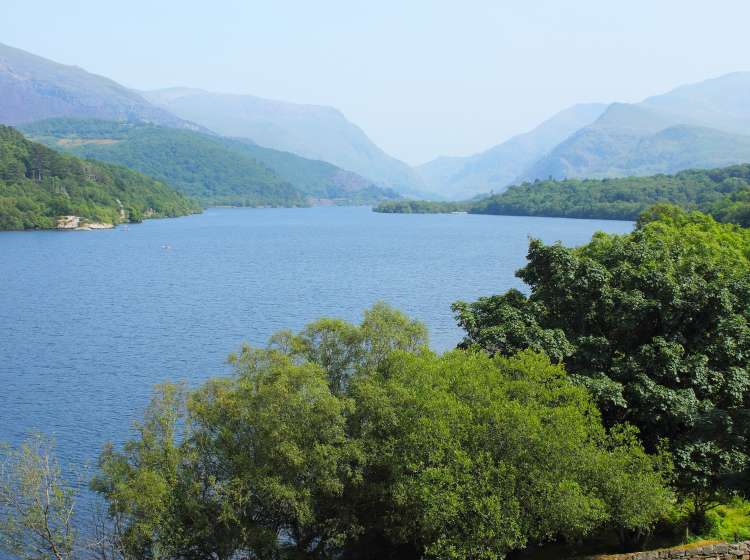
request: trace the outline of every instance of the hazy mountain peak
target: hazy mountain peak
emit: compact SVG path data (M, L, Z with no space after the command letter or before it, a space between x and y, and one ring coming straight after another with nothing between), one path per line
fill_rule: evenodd
M176 86L178 87L172 87L149 91L144 91L138 92L145 98L149 99L152 103L159 104L159 102L166 102L193 95L207 94L208 92L204 90L196 88L184 87Z
M750 161L750 73L739 72L708 80L682 86L663 94L651 97L638 104L613 103L595 122L579 131L535 163L522 175L521 179L572 178L595 178L677 172L689 168L711 168Z
M616 102L609 105L599 118L591 124L591 128L627 131L632 132L657 132L665 128L680 123L679 119L652 110L645 106Z
M105 77L90 73L80 67L61 64L7 45L0 44L0 123L15 125L53 117L82 117L129 121L151 122L181 128L196 128L195 126L178 118L166 111L151 104L139 94Z
M263 98L252 95L220 93L184 88L171 88L143 93L149 101L183 118L198 123L220 134L232 137L249 138L261 146L291 152L308 158L322 160L361 175L381 185L407 192L421 187L421 181L409 166L388 155L371 141L361 129L352 123L337 109L327 106L301 104Z
M608 106L601 103L587 103L574 105L563 110L546 120L529 132L517 135L504 142L477 154L467 157L439 157L417 168L427 184L428 188L442 195L455 199L463 199L492 190L499 191L507 186L533 162L576 131L597 119Z
M140 92L145 98L156 105L168 108L173 104L178 104L183 110L205 104L218 102L229 106L241 116L247 119L256 119L259 111L267 115L296 115L304 118L309 115L327 116L337 118L351 126L357 126L348 122L341 111L334 107L314 104L296 103L287 101L265 98L249 94L225 93L185 87L173 87L164 89Z
M681 86L663 94L647 98L640 105L680 118L685 121L726 131L746 134L750 133L750 72L735 72L715 78Z

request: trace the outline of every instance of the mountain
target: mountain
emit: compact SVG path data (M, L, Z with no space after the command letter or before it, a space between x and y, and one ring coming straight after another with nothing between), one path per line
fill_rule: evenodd
M306 159L293 154L260 147L249 141L223 138L194 131L168 128L145 124L75 119L52 119L26 125L21 129L30 137L51 146L84 157L125 165L166 182L207 205L298 206L313 203L366 204L399 197L396 192L377 187L361 177L325 162Z
M307 158L325 161L343 169L356 173L380 185L406 193L422 189L422 181L408 165L388 155L371 141L362 130L347 120L342 113L331 107L297 104L244 95L223 94L185 88L172 88L142 93L146 99L180 117L200 124L224 136L249 138L261 146L293 153Z
M90 161L62 154L38 143L29 141L19 132L12 128L0 125L0 230L47 228L57 227L60 216L76 216L68 221L69 226L89 222L114 224L124 221L138 221L147 217L172 217L200 211L194 202L160 182L124 167Z
M53 117L87 117L113 120L146 122L180 128L199 128L150 103L139 94L107 78L89 73L79 67L63 65L0 43L0 123L14 126Z
M690 124L709 127L732 133L750 134L750 72L735 72L721 77L679 87L667 93L648 98L639 105L665 114L673 115L683 122L690 118Z
M417 170L429 190L452 199L467 199L479 193L503 189L513 182L527 167L573 133L596 120L607 109L605 104L579 104L558 113L531 131L514 137L505 142L476 155L465 157L441 157L419 166Z
M595 178L650 175L656 173L671 173L690 168L712 168L750 161L750 73L737 73L704 82L683 86L665 94L649 98L638 104L614 103L593 123L581 129L530 166L520 176L520 180L575 177Z

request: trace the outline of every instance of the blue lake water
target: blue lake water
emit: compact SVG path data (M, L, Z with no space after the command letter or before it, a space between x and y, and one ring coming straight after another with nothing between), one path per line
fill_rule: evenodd
M455 345L461 336L450 311L450 303L522 286L513 273L524 263L529 236L574 245L585 243L596 230L620 233L632 230L631 222L461 215L412 215L376 214L365 208L314 208L310 209L210 209L205 214L170 220L157 220L108 231L78 232L0 232L0 441L16 443L31 431L53 435L63 462L77 467L93 462L105 441L120 442L131 434L131 423L141 415L154 384L167 380L187 380L191 385L225 372L224 359L244 341L259 345L280 328L298 329L322 315L358 321L363 310L380 299L427 323L435 350L445 350Z

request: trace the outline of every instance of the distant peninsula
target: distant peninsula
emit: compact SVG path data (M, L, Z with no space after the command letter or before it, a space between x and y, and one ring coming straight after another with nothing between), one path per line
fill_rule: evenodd
M683 171L673 175L660 174L651 176L602 179L578 179L533 181L510 187L504 192L460 202L441 202L417 200L399 200L382 202L373 210L382 213L444 213L465 212L476 214L628 220L636 220L644 210L657 203L671 203L689 210L698 210L712 215L720 221L750 226L750 163L717 169Z

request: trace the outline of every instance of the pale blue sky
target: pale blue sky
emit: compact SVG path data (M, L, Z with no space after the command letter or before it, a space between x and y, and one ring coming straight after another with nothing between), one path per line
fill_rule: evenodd
M0 42L108 76L130 87L147 89L181 85L228 92L245 93L285 100L336 106L390 154L416 164L438 155L462 155L479 151L533 126L560 109L580 101L635 101L678 85L740 70L750 70L750 0L494 0L433 1L421 0L271 0L260 2L249 0L0 0Z

